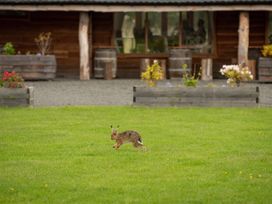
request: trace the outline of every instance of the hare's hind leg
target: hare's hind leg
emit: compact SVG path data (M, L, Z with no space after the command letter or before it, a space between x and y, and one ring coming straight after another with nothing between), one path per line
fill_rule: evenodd
M137 141L133 143L133 146L136 148L145 146L143 144L138 142L139 141Z

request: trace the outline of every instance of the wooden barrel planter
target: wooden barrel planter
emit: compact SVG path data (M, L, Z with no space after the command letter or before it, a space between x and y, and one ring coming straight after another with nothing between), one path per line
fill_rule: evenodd
M15 71L21 75L25 80L50 80L55 78L56 76L56 70L57 66L56 63L56 59L54 55L41 56L35 55L0 55L0 70L1 72L6 71Z
M104 78L106 79L110 77L106 75L109 73L108 67L109 67L110 65L111 69L112 78L116 78L117 62L117 57L116 50L113 48L99 48L95 50L94 65L94 77L97 78Z
M0 88L0 106L30 106L34 105L34 88L32 87L27 87L25 88Z
M259 91L258 87L239 87L235 88L225 87L198 87L194 88L182 87L133 87L133 104L137 105L158 106L188 106L225 107L234 107L257 106L259 102Z
M174 48L169 50L169 70L168 68L170 78L181 78L184 72L184 68L183 70L182 67L184 64L187 64L187 70L185 71L191 71L192 67L192 57L190 49L178 48Z
M272 82L272 58L264 57L260 57L258 61L258 73L259 81L262 82Z

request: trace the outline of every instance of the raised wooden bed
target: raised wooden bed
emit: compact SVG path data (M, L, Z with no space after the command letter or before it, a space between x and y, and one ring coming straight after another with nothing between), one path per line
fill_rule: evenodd
M262 82L272 82L272 58L270 57L271 58L265 57L260 57L258 61L258 71L259 81Z
M54 79L56 75L56 59L54 55L41 56L35 55L0 55L0 72L7 71L15 71L21 75L25 80L47 80Z
M172 106L215 106L219 107L232 106L236 107L237 106L257 106L258 104L259 91L258 87L239 87L235 88L225 87L198 87L194 88L180 87L157 87L153 88L145 87L133 87L133 103L136 105L143 105Z
M26 88L0 88L0 106L32 106L34 103L34 91L33 87L28 87Z

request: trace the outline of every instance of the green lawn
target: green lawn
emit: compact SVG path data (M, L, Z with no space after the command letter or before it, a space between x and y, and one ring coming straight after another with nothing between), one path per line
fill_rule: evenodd
M0 203L113 203L164 203L168 204L181 203L272 203L272 109L242 108L148 108L123 107L65 107L61 108L0 108L1 119L0 126ZM135 149L129 144L124 145L117 151L112 148L114 142L110 140L110 124L119 125L121 130L132 129L139 131L147 148L147 152Z

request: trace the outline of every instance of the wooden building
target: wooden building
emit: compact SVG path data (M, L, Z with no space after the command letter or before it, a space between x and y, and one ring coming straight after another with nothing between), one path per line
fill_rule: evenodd
M57 72L57 77L74 78L79 78L83 80L87 80L94 77L96 50L103 48L117 50L117 78L140 78L140 67L143 59L164 59L168 68L169 62L169 50L177 48L188 48L192 53L192 61L193 67L199 67L203 59L212 59L213 65L213 78L220 78L218 71L223 64L239 63L244 62L248 64L248 60L256 60L260 54L261 47L268 42L268 38L272 33L272 0L136 0L20 0L0 0L0 46L7 42L12 42L16 49L23 54L29 51L33 53L37 51L34 39L40 32L51 32L53 38L51 52L56 56L58 65Z

